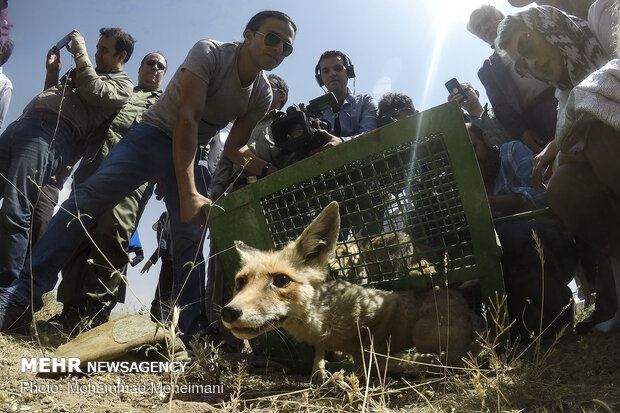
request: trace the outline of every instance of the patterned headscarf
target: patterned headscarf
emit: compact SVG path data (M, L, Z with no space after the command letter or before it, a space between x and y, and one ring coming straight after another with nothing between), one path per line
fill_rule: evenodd
M557 88L564 90L571 89L578 84L590 74L607 63L611 58L604 51L585 21L577 17L568 15L560 10L550 6L539 6L530 8L511 16L507 16L502 25L509 19L515 19L521 22L528 28L541 34L550 43L559 49L566 65L570 81L559 84L546 80L542 80Z

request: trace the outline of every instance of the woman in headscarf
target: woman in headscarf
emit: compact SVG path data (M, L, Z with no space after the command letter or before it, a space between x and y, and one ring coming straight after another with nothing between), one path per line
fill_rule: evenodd
M617 294L617 309L613 318L596 326L599 331L620 330L620 228L620 67L616 59L606 65L609 58L585 22L550 7L535 7L505 20L498 30L498 47L506 51L515 61L519 69L555 86L559 103L557 137L534 159L533 182L540 188L545 188L543 181L551 177L548 186L549 203L555 212L573 232L609 255ZM559 160L559 166L550 167L560 150L562 155L570 154L570 162Z
M515 63L515 68L521 75L529 75L556 87L561 110L571 89L593 72L608 62L611 58L603 49L585 21L549 6L534 7L505 18L498 27L498 35L496 39L496 49L507 53Z

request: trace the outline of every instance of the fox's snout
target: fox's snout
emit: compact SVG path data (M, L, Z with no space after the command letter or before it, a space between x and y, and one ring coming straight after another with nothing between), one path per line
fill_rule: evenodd
M239 319L242 316L243 312L239 307L227 305L221 309L221 317L224 322L228 323L232 323Z

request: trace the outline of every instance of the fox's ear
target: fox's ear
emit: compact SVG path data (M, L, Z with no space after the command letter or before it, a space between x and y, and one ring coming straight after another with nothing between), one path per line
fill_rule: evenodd
M340 225L340 220L338 203L333 201L320 213L304 231L294 243L294 249L304 263L319 266L327 265L334 252L338 236Z
M261 251L257 249L249 246L242 242L243 241L236 240L235 243L235 247L240 256L242 262L245 263L250 261L256 252L257 252Z

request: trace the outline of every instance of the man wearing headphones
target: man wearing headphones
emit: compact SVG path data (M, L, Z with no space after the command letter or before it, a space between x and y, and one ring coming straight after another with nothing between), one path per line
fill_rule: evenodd
M327 91L333 93L339 102L339 110L327 109L320 118L330 121L331 131L321 130L328 142L316 151L321 151L337 145L377 128L378 108L376 101L372 96L366 94L352 95L347 86L349 78L355 78L354 66L348 56L340 51L330 50L322 54L315 68L315 77L320 87L327 87Z

